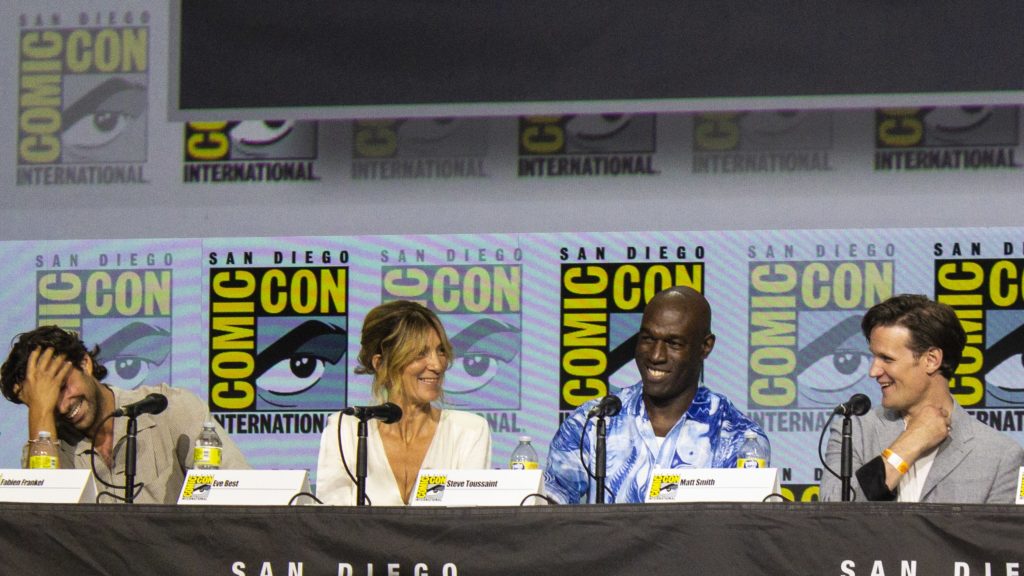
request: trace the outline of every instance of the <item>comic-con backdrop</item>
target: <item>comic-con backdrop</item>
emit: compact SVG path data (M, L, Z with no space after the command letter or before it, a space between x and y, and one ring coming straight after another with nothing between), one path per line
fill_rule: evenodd
M363 317L372 306L394 299L416 300L438 312L456 349L456 359L445 381L447 405L486 416L495 434L494 463L502 464L520 434L530 434L543 450L565 411L638 381L631 357L642 307L656 291L674 285L690 285L710 298L718 343L705 368L705 385L728 395L764 426L773 443L773 461L793 484L814 484L821 474L815 447L830 409L859 391L877 400L877 384L866 375L870 358L858 326L865 309L897 292L925 293L954 307L969 335L965 359L951 384L954 397L980 419L1019 438L1024 422L1024 244L1020 229L864 230L851 231L556 234L336 237L103 241L3 242L0 246L8 274L3 297L5 335L43 323L77 329L88 343L99 345L110 383L126 387L163 382L197 391L258 467L312 468L327 414L344 406L369 402L369 382L352 371ZM3 403L1 460L16 464L25 427L23 408Z
M195 199L254 190L286 197L298 190L347 191L359 198L431 187L541 195L555 186L636 194L743 188L752 204L772 202L756 193L763 184L830 196L848 189L883 191L864 196L864 227L857 229L579 232L568 221L562 233L373 235L159 238L113 234L107 240L1 241L0 336L5 345L14 335L44 323L76 329L89 345L99 345L110 383L128 388L163 382L197 392L258 468L315 468L318 443L328 414L345 406L371 402L368 379L353 372L363 318L374 305L399 298L419 301L439 314L454 345L457 357L445 380L447 406L484 415L494 432L494 465L502 466L520 435L531 435L543 455L562 415L586 401L636 384L634 338L644 305L657 290L683 284L705 293L712 304L717 346L705 366L704 383L729 397L764 426L790 497L814 499L821 469L817 454L818 436L833 407L859 391L878 401L877 384L867 377L869 356L858 325L865 309L896 293L923 293L954 306L970 338L950 391L974 416L1024 442L1024 228L871 228L871 213L886 210L888 189L920 193L920 211L929 210L928 189L961 189L967 214L974 190L1023 193L1020 107L970 106L861 110L794 110L688 114L601 114L531 117L378 119L362 121L273 120L166 122L167 16L163 10L114 8L84 12L56 5L51 10L17 11L3 25L7 41L3 111L3 198L58 192L100 203L109 190ZM0 401L0 467L16 467L26 430L24 408Z

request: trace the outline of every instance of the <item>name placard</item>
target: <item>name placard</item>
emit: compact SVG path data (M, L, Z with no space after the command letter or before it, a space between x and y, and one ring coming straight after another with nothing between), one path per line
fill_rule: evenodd
M771 495L780 493L778 469L774 468L707 468L705 469L656 469L652 476L651 484L645 499L646 502L761 502Z
M81 469L0 469L0 501L9 502L60 503L96 503L96 490L95 483L91 470Z
M190 505L273 505L310 504L314 502L311 497L297 494L310 492L308 471L304 470L193 470L188 471L177 504Z
M531 470L421 470L409 505L420 506L512 506L542 504L543 500L532 495L540 492L543 471L539 469Z
M1016 489L1016 505L1024 504L1024 467L1020 467L1019 472L1018 479Z

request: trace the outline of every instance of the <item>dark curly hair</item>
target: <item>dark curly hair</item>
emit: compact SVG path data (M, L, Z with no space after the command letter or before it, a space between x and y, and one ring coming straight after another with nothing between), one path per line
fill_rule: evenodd
M95 360L100 350L97 345L90 352L76 333L56 326L42 326L31 331L20 334L12 340L12 348L6 360L0 368L0 389L5 397L13 403L20 404L16 391L17 385L25 380L29 355L34 349L52 348L56 354L62 355L80 369L87 355L92 359L92 376L101 382L107 374L107 369Z
M923 295L909 294L903 294L892 297L870 308L862 320L862 332L869 341L871 332L876 326L904 326L910 333L910 340L908 346L916 358L931 348L937 348L943 352L943 358L939 371L946 379L951 379L960 363L966 342L966 334L954 310L947 305L933 301Z

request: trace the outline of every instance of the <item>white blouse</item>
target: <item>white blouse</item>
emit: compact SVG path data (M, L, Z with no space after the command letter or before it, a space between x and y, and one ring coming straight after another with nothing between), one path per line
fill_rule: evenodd
M489 425L485 419L473 413L444 409L441 414L437 428L420 469L486 469L490 467L491 438ZM341 435L345 461L354 478L356 472L358 419L351 416L341 418L339 413L334 413L329 418L321 439L316 480L316 497L326 504L339 505L356 505L357 487L345 470L339 448L339 417L341 421ZM366 492L368 503L377 506L401 506L405 504L389 462L378 430L379 420L372 420L367 427L367 467Z

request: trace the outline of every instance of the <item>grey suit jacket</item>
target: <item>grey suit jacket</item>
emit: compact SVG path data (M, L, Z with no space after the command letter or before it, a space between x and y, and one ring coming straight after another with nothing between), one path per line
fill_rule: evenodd
M952 420L952 432L939 446L934 462L923 487L921 497L921 502L962 503L1014 503L1019 468L1024 464L1024 449L1015 441L978 421L961 407L955 404ZM863 465L882 453L904 430L903 420L898 414L879 406L862 417L853 417L852 436L853 473ZM825 461L838 475L841 462L841 418L837 417L832 425ZM822 501L842 501L840 479L825 471L820 485ZM856 493L855 501L867 501L855 473L850 484Z

